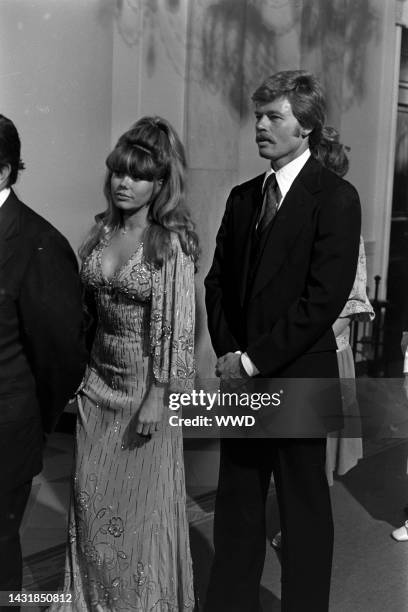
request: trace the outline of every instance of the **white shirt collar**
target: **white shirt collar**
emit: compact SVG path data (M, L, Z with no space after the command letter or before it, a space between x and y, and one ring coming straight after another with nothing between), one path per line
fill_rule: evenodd
M4 188L4 189L0 191L0 207L2 206L8 197L10 193L10 188Z
M276 178L282 197L281 203L288 192L293 182L311 155L310 148L303 152L303 153L281 168L276 173ZM271 167L266 173L264 179L264 183L268 176L275 172Z

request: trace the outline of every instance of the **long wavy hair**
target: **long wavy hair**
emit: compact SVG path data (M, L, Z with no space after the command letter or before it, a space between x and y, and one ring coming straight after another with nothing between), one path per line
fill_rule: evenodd
M184 148L176 132L169 122L158 116L150 117L146 116L137 121L130 129L121 136L113 150L106 159L107 170L104 185L104 194L108 205L106 211L97 215L95 224L79 249L81 259L85 258L100 241L109 236L121 226L121 212L114 204L111 192L111 179L113 174L125 174L134 179L153 181L152 197L148 203L148 225L144 233L143 242L144 256L151 263L158 266L172 253L171 233L177 234L184 253L192 257L193 261L197 262L199 254L199 246L198 239L190 213L185 201L185 184L186 162Z
M321 137L319 141L310 146L311 153L321 164L341 177L342 177L348 172L349 166L349 161L347 153L351 149L340 142L339 134L337 130L330 126L324 126L321 133Z

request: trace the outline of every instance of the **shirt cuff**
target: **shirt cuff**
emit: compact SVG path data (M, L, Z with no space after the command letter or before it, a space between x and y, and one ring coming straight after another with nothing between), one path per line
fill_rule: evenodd
M404 363L403 373L405 374L408 374L408 348L405 354ZM242 357L241 358L242 360Z
M242 365L246 372L250 377L257 375L259 371L255 365L246 353L245 352L241 354L241 361Z

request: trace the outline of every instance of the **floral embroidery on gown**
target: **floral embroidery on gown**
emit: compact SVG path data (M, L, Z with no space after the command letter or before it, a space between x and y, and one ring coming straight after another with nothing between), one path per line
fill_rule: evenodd
M165 414L161 430L146 443L133 450L122 450L122 437L127 425L139 406L152 380L168 384L171 391L192 388L194 373L193 343L194 339L194 263L182 251L178 239L172 236L173 254L159 269L144 261L142 245L109 281L102 276L101 257L106 241L99 244L84 262L82 276L86 291L93 295L97 313L97 328L89 365L80 389L73 490L71 505L64 591L72 593L74 604L51 608L82 612L87 611L188 612L194 609L193 575L189 543L181 430L170 426Z
M333 472L343 475L356 465L363 455L362 438L357 436L353 422L353 417L359 418L355 381L354 357L349 343L350 333L350 326L347 326L336 339L337 345L337 354L340 380L342 379L343 412L346 419L345 424L345 431L329 433L327 440L326 465L326 472L329 484L333 485ZM359 255L355 280L349 298L338 318L349 317L362 321L371 321L374 317L374 312L366 293L367 278L366 265L366 260L363 237L360 237ZM347 437L347 429L351 430L351 435Z

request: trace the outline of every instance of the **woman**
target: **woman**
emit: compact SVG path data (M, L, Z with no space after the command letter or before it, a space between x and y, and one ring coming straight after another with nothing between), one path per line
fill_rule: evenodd
M366 261L363 240L361 236L356 276L351 293L341 313L333 325L333 331L336 337L339 374L340 379L343 379L342 386L343 411L345 419L345 431L329 433L327 440L326 457L326 474L330 485L333 485L333 474L343 475L356 465L363 455L362 438L357 436L353 420L359 419L359 412L356 395L354 359L350 344L350 324L352 320L371 321L374 317L374 312L366 294ZM350 437L346 436L349 431Z
M364 248L364 242L361 236L360 241L359 255L355 280L349 297L337 320L333 323L333 331L336 338L339 376L342 381L342 389L343 411L345 418L345 431L329 433L327 438L326 455L326 473L329 484L333 486L333 473L343 475L356 465L358 461L363 456L362 439L356 435L353 417L359 417L359 413L356 396L354 359L350 344L350 324L352 320L371 321L374 317L374 312L366 293L367 276L366 271L366 260ZM342 177L347 173L349 165L347 154L347 148L340 142L338 133L334 128L327 126L323 128L322 139L311 152L320 163ZM281 547L281 535L279 531L270 542L276 549ZM347 436L346 430L350 430L350 437Z
M193 581L185 503L185 489L181 430L170 427L166 415L166 395L170 392L192 389L194 373L194 265L198 256L198 242L185 202L185 158L182 144L170 123L158 117L143 117L121 137L106 161L107 172L104 190L108 205L80 249L87 308L93 313L96 328L88 367L79 392L74 486L72 499L64 592L72 593L74 603L62 609L110 611L129 610L163 612L194 609Z

